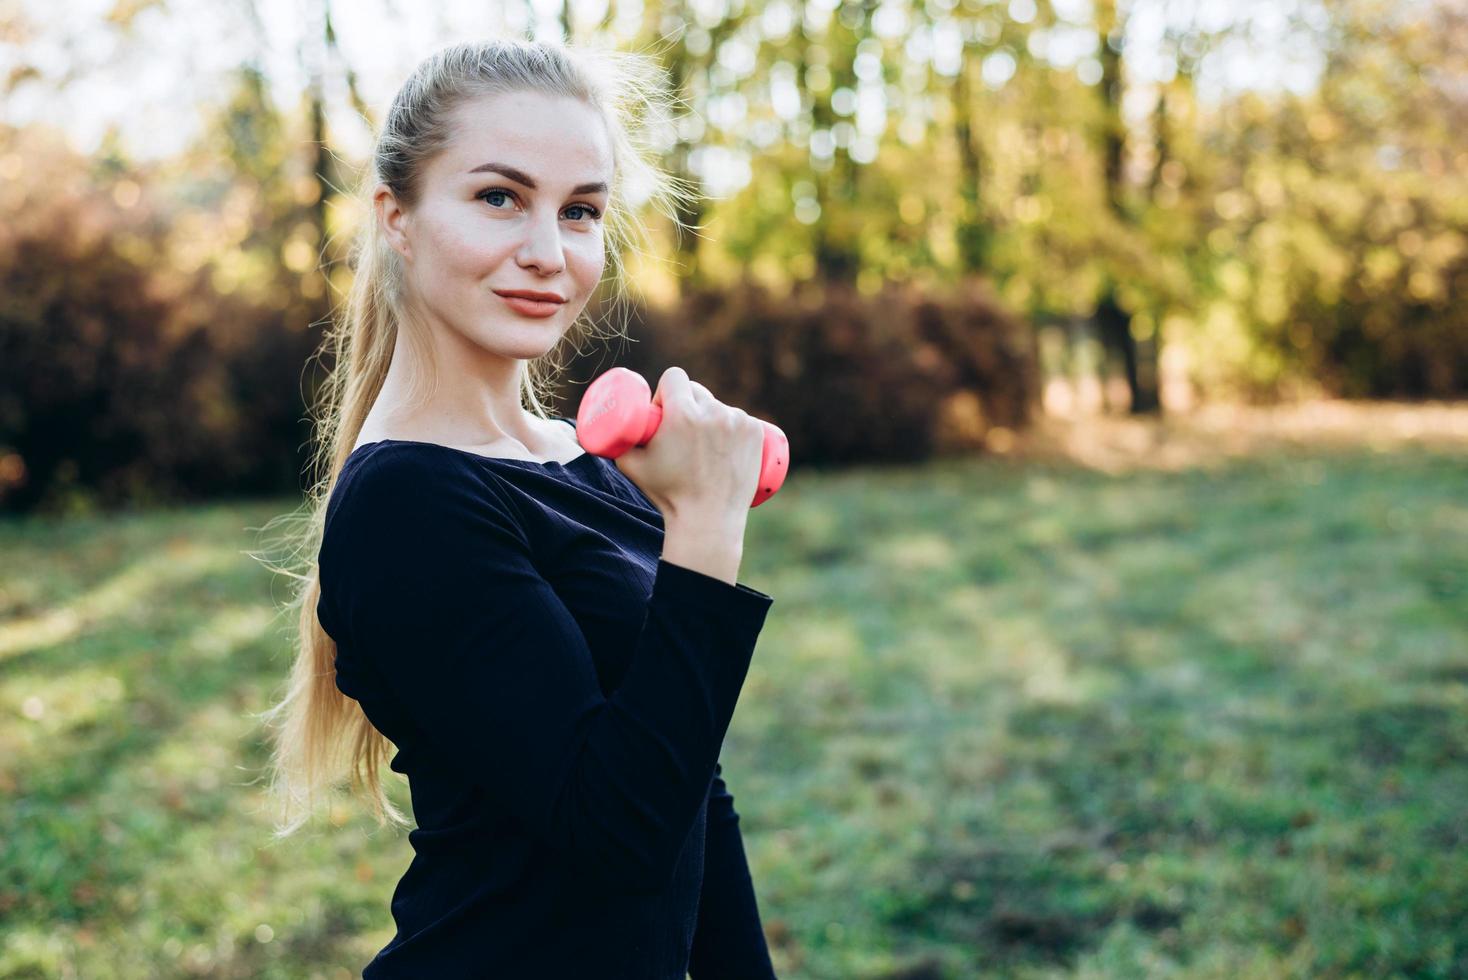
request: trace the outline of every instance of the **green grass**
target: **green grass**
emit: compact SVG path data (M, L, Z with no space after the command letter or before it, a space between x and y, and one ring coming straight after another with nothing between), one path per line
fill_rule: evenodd
M1468 465L1457 455L1419 451L1267 455L1193 471L1112 476L1061 466L976 460L798 476L752 517L741 580L776 596L723 753L777 967L782 978L1152 977L1462 977L1468 969ZM275 614L269 574L240 552L261 546L253 529L292 506L278 500L113 518L0 524L0 931L0 977L352 977L392 935L388 898L411 853L405 839L343 802L313 832L271 848L259 782L265 749L247 714L267 706L288 668L290 623Z

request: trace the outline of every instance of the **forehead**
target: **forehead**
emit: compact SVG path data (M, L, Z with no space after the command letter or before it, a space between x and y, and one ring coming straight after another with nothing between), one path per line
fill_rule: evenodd
M514 92L472 97L456 107L451 116L451 137L435 166L458 177L487 162L509 163L535 179L540 189L554 191L593 181L611 183L613 160L605 122L594 108L579 99L531 92Z

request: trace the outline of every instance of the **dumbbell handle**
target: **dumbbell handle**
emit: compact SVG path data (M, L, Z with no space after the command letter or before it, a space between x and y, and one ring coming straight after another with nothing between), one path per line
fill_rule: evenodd
M647 425L642 436L637 442L637 446L641 447L647 445L659 427L663 416L661 405L656 402L650 402L647 417Z

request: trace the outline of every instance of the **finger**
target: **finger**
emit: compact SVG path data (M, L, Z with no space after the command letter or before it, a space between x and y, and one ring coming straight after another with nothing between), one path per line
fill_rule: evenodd
M685 371L681 367L673 366L666 369L660 377L657 394L657 401L665 407L674 402L685 405L692 405L694 398L690 388L691 383Z

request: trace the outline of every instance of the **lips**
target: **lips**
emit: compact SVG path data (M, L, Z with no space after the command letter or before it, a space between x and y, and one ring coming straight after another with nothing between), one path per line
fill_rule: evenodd
M520 291L510 292L496 292L509 307L522 315L537 318L543 318L555 315L564 303L558 297L549 301L530 298ZM531 296L538 295L542 296L554 294L536 294L532 293Z
M498 295L508 298L521 298L533 301L542 302L563 303L566 299L555 293L530 290L493 290Z

